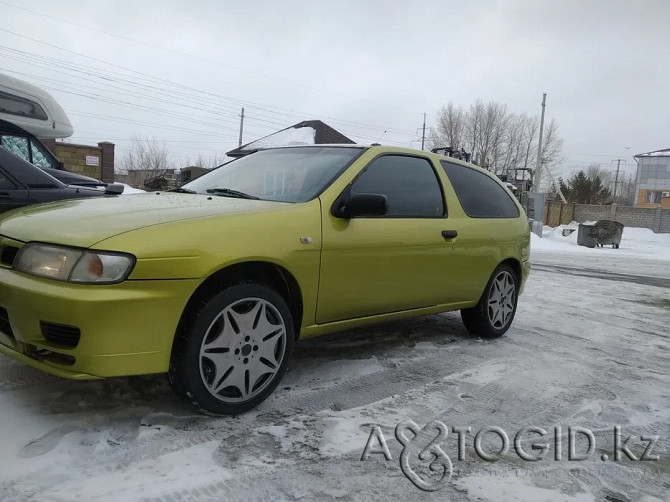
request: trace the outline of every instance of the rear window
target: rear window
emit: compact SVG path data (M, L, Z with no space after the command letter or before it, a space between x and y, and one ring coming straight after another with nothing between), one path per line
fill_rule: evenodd
M455 191L461 205L467 215L474 218L515 218L519 216L519 209L508 192L489 176L472 168L445 161L440 161Z

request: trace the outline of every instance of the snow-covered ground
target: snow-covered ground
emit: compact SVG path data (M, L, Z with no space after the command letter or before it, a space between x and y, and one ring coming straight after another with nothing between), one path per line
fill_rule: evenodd
M670 476L670 236L627 228L620 249L585 249L554 232L543 239L533 238L533 270L511 331L498 340L481 340L466 333L456 312L431 316L302 341L297 346L289 373L275 393L257 409L232 419L200 416L174 398L161 376L78 383L50 377L0 356L0 501L139 500L433 500L615 502L669 500ZM472 432L466 436L464 461L458 459L457 435L450 432L442 447L453 463L453 476L438 492L421 492L402 473L399 462L402 446L393 435L396 424L411 419L421 427L437 419L451 427L470 427ZM511 438L523 427L536 426L552 432L561 425L562 460L556 461L553 435L546 459L533 462L522 461L513 448L497 462L486 462L475 455L474 434L489 426L501 427ZM659 455L659 461L613 460L614 426L620 425L624 436L638 436L628 444L638 458L645 445L639 436L661 436L650 455ZM595 451L586 461L568 460L569 426L590 428L596 439ZM380 426L393 459L387 463L379 453L360 460L373 426ZM430 460L418 460L415 450L408 464L425 479L437 478L425 468ZM485 451L498 451L501 442L489 433L483 442ZM582 441L576 441L580 453L586 448ZM534 453L528 439L525 450Z
M625 227L619 249L614 249L610 246L599 248L589 248L577 245L577 222L553 228L545 226L542 238L532 233L532 249L537 253L545 252L570 254L577 253L587 256L602 258L609 255L631 257L647 259L670 259L670 234L654 233L651 229ZM575 231L566 237L562 235L564 229L572 229Z

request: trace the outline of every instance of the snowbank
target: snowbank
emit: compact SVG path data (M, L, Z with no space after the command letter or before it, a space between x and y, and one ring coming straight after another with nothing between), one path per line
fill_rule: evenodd
M574 222L568 225L561 225L555 228L545 226L543 232L543 238L531 233L531 252L544 252L586 254L594 255L601 253L629 256L636 256L642 258L649 258L670 260L670 234L655 233L651 230L645 228L625 227L619 249L614 249L610 246L599 248L589 248L577 245L578 223ZM563 229L575 229L568 237L562 235Z

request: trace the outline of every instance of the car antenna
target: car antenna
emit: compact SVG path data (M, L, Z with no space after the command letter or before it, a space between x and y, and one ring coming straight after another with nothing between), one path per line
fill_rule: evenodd
M383 132L377 140L373 145L381 144L380 143L380 142L383 137L386 133L388 131L384 130Z

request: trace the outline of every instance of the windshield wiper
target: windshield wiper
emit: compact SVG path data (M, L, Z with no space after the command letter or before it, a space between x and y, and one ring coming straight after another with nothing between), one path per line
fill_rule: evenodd
M178 187L176 188L171 189L173 190L168 190L168 192L187 193L199 193L194 190L190 190L187 188Z
M260 198L243 192L227 188L213 188L211 189L207 189L206 192L216 195L239 198L259 200Z
M196 194L197 192L192 190L179 187L177 188L175 188L168 191L170 192L185 193L192 194Z

